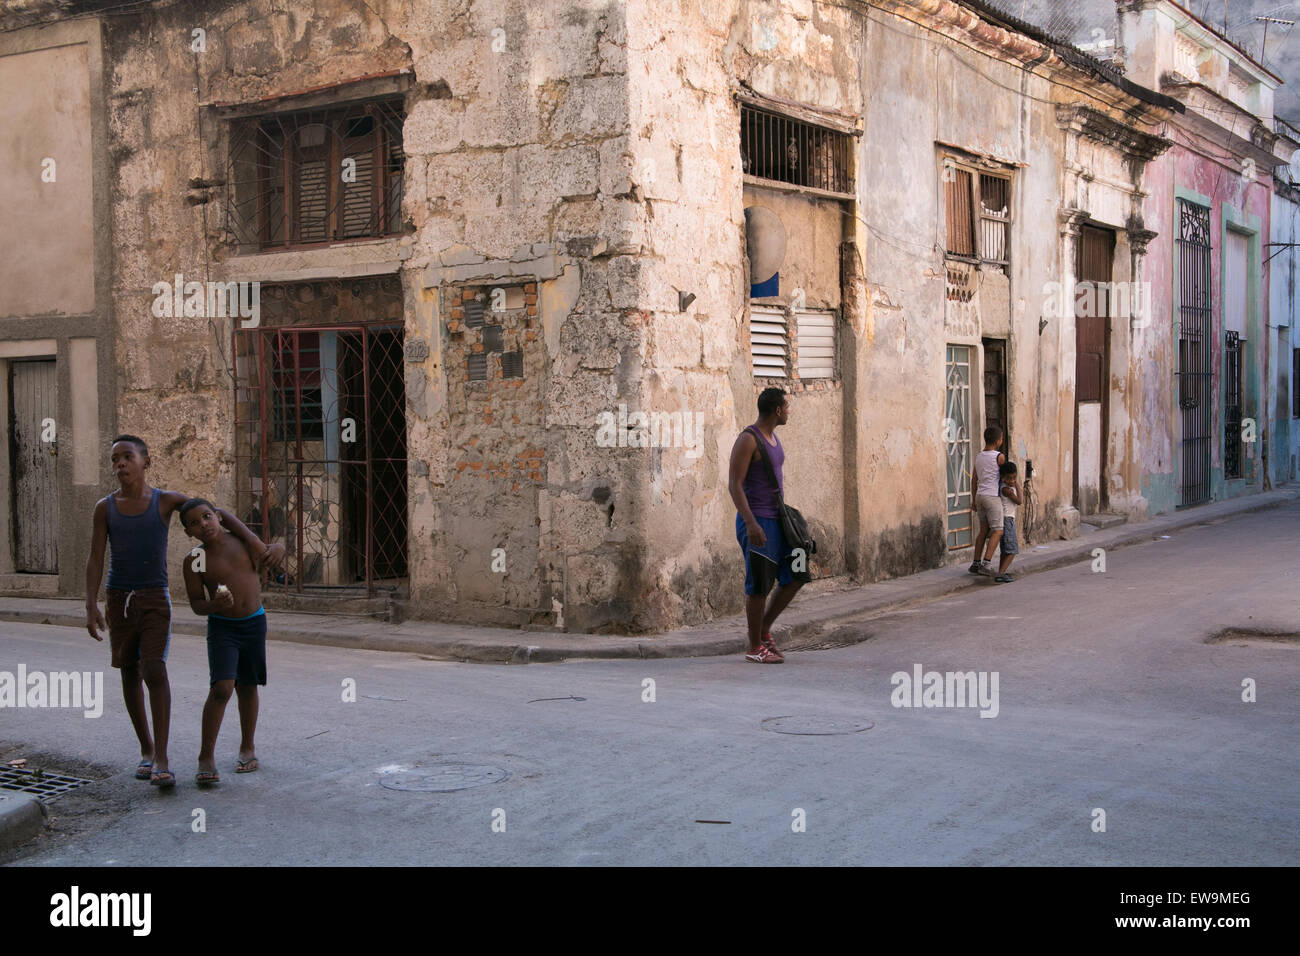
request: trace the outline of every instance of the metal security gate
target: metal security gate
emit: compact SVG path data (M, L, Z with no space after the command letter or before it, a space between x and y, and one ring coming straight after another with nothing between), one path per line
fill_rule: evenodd
M364 587L370 596L378 589L395 590L407 574L407 456L402 329L400 324L266 328L235 331L236 381L236 505L247 524L268 541L283 541L288 553L280 585L293 591Z
M1006 340L986 338L982 340L984 363L983 375L984 395L984 415L985 427L998 426L1003 430L1004 440L1003 448L1010 460L1013 444L1009 429L1009 422L1007 404L1007 391Z
M1181 507L1199 504L1210 500L1211 411L1211 359L1212 343L1210 209L1179 199L1179 233L1177 241L1179 260L1178 396L1181 413Z
M1224 362L1224 441L1223 450L1225 479L1237 479L1242 477L1241 451L1242 405L1241 377L1242 367L1242 354L1239 333L1229 330L1225 335Z
M945 419L943 423L946 461L947 500L946 505L947 516L946 533L948 550L954 550L972 546L971 446L970 437L971 407L971 346L948 345L946 351Z
M59 514L56 476L57 432L53 431L58 405L55 360L12 361L9 380L11 489L11 514L14 528L13 555L14 568L17 572L54 574L58 572L57 545Z

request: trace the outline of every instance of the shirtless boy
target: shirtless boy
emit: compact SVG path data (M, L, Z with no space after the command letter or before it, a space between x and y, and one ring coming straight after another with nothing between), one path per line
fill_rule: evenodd
M207 641L211 688L203 709L201 740L196 783L202 786L220 782L215 763L215 744L231 692L236 693L242 735L236 773L248 773L258 769L254 740L259 705L258 685L266 685L266 616L261 601L259 576L255 565L257 551L221 528L217 509L204 498L187 500L180 508L181 520L187 534L201 542L196 554L187 555L183 565L187 594L194 613L208 616Z
M141 758L134 777L164 788L175 786L175 777L168 768L170 689L165 663L170 639L171 612L166 564L167 540L171 514L188 496L151 487L146 480L151 461L144 441L133 435L119 435L111 444L110 461L120 489L100 500L94 507L92 540L86 568L86 626L91 637L102 642L101 630L109 631L112 667L120 669L125 705L140 744ZM268 548L240 521L224 509L217 514L232 533L274 566L283 559L283 545ZM98 594L103 575L106 544L110 552L105 609L107 624L98 604ZM152 737L142 689L147 686L154 728Z

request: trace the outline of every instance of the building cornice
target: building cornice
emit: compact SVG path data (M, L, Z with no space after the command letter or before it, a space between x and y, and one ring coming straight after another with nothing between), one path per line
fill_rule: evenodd
M1070 83L1087 82L1098 101L1148 122L1158 121L1184 108L1177 100L1132 82L1113 69L1062 41L1056 41L1026 24L1021 24L979 0L871 0L870 7L879 9L959 42L991 57L1027 70L1040 72L1049 82Z
M1060 127L1071 130L1083 137L1117 150L1127 156L1149 163L1172 146L1172 141L1157 135L1143 132L1128 124L1116 120L1105 113L1085 104L1059 104L1056 109L1057 122Z

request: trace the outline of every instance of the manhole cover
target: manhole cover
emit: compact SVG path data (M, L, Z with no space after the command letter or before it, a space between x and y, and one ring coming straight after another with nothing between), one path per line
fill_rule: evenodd
M90 780L53 773L5 767L0 769L0 789L28 793L36 796L44 803L48 803L58 797L80 786L94 783Z
M499 783L509 778L509 772L502 768L490 765L468 764L442 764L387 775L381 778L380 783L384 788L403 791L426 792L451 792Z
M809 716L781 716L764 719L761 723L762 728L772 732L795 735L836 735L851 734L865 731L874 727L874 722L860 718Z

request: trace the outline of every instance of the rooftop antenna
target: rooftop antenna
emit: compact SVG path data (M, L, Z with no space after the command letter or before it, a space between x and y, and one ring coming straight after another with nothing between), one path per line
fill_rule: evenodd
M1264 28L1263 41L1261 46L1260 63L1265 65L1266 61L1266 48L1268 33L1268 28L1271 23L1274 23L1285 26L1294 26L1296 21L1292 20L1281 19L1269 16L1260 16L1255 18L1256 22L1264 22Z

